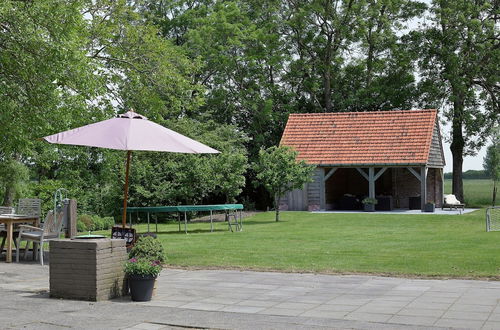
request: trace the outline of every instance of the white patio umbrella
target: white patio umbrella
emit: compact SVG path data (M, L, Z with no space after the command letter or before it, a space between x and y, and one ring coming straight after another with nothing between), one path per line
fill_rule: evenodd
M127 151L126 170L124 192L122 226L126 227L126 214L128 194L128 188L129 168L132 151L155 151L185 153L218 153L220 152L199 142L189 138L169 129L150 121L145 117L131 110L114 118L51 135L43 138L50 143L59 144L89 146L103 148Z

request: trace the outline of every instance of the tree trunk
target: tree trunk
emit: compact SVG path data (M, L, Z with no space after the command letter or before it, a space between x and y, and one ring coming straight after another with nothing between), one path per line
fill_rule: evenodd
M14 189L13 185L7 185L5 189L3 203L2 205L5 206L9 206L9 207L13 206L15 196L16 192L15 187Z
M498 182L494 181L493 190L492 202L492 206L495 206L496 202L497 188L497 183Z
M331 71L332 49L332 36L328 34L328 38L325 52L325 56L323 64L323 88L324 96L323 94L324 102L324 106L325 112L332 112L331 91Z
M275 215L275 221L278 222L279 220L279 196L280 195L276 194L274 199Z
M21 180L18 177L17 173L12 173L12 177L5 181L5 187L3 203L4 204L1 205L10 207L13 206L14 202L17 192L16 186L17 182L17 180ZM21 158L19 154L15 153L13 156L11 161L18 162L19 162Z
M465 145L462 131L464 106L463 97L457 94L454 103L452 127L452 142L450 148L452 153L453 165L452 188L452 192L462 203L464 202L463 181L462 175L463 167L463 159L464 145Z

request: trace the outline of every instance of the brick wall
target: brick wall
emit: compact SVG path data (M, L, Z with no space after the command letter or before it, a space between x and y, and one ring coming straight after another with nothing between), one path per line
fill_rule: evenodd
M55 240L50 242L50 262L49 273L50 293L51 297L97 301L106 300L124 295L126 291L124 268L124 263L128 257L125 245L125 240L115 239L100 239L78 240L65 239L63 240Z

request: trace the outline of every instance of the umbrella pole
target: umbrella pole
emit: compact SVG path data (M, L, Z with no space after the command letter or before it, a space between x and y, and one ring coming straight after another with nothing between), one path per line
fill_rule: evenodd
M124 191L123 210L122 224L122 228L125 228L126 226L127 205L128 193L128 187L129 171L131 155L131 150L127 151L126 170L125 182Z

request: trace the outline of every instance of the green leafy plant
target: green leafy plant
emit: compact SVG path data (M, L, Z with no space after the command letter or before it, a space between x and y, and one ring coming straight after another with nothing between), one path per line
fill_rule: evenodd
M374 205L378 204L378 200L374 198L370 198L368 197L362 200L363 205L364 204L367 204Z
M156 260L152 261L152 260L143 259L139 258L131 258L125 263L124 272L129 276L142 276L147 277L145 276L157 277L162 269L160 261Z
M298 152L288 147L283 146L277 147L274 146L267 149L261 149L259 152L259 159L254 165L257 180L256 185L262 184L269 192L273 198L274 206L276 213L275 220L279 222L279 199L289 191L302 188L304 184L311 181L311 176L315 167L297 159Z
M129 253L129 257L132 258L143 259L149 261L157 261L161 263L165 262L166 260L163 247L160 241L150 236L146 236L144 237L140 237L134 246Z

